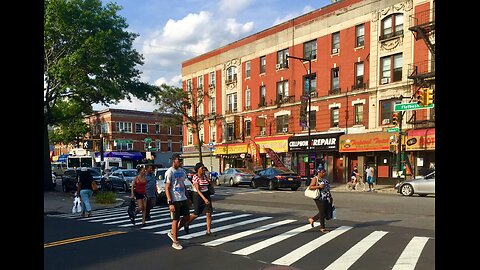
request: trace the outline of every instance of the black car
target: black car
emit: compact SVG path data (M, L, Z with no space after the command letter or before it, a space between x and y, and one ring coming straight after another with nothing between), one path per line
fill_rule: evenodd
M260 171L252 178L251 185L252 188L263 187L268 187L269 190L273 190L279 188L291 188L291 190L296 191L300 187L301 183L301 177L297 174L291 170L287 168L271 167Z
M169 168L159 168L155 169L155 174L157 193L157 203L165 203L167 202L167 198L165 192L165 174L168 169ZM192 182L188 179L188 175L185 181L185 185L187 190L187 194L190 199L192 199Z
M74 169L70 168L70 169L65 170L62 176L61 175L62 181L62 189L64 192L68 192L72 190L76 192L77 186L77 176L81 168L78 168ZM102 185L105 181L105 178L101 176L100 171L97 169L93 167L87 167L93 178L96 182L99 189L101 189Z

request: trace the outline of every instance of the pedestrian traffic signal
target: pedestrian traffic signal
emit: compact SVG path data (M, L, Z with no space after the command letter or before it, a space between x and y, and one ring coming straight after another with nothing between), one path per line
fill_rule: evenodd
M395 126L399 125L398 124L398 112L393 112L392 115L392 124Z
M434 96L433 89L427 88L425 94L424 93L425 97L425 100L426 106L430 105L434 103Z
M417 99L417 103L418 105L424 107L422 106L427 106L426 96L427 98L426 91L429 89L424 87L423 87L418 90L417 91L416 97Z

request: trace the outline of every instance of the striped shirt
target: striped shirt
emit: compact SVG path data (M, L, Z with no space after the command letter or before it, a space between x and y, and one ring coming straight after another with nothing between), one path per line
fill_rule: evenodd
M192 179L193 184L193 188L192 188L194 192L198 192L195 187L195 183L198 183L200 187L200 191L203 192L209 191L208 190L209 181L204 174L202 178L201 178L196 174L195 174Z

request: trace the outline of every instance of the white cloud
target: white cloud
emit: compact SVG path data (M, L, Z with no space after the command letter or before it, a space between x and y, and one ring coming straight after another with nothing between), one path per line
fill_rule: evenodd
M285 22L289 20L297 17L310 12L314 10L315 9L310 6L305 6L301 12L296 12L290 13L281 18L277 18L274 22L272 26L275 25Z
M220 0L218 8L219 8L219 12L228 17L234 16L240 13L244 10L248 8L248 7L252 2L252 0L237 0L233 1L229 0Z
M127 100L122 100L117 104L112 104L108 107L102 105L96 104L93 105L93 109L96 110L102 110L108 108L124 109L151 112L158 108L159 106L155 104L154 100L150 102L140 100L134 97L132 97L132 102L131 102Z

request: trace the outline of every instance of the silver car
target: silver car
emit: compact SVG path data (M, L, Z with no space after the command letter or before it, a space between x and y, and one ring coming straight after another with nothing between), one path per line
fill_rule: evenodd
M130 190L132 185L133 180L137 174L137 170L135 169L118 169L108 174L108 178L113 188L117 190L122 190L126 192Z
M431 194L435 195L435 171L434 171L424 176L421 176L417 178L400 182L400 183L396 184L395 188L397 189L397 192L405 196L412 196L413 194L417 194L420 196L425 196Z
M227 169L219 175L216 181L217 186L218 185L227 184L230 186L246 185L250 185L252 179L255 174L254 174L247 169L245 168L230 168L228 169Z

